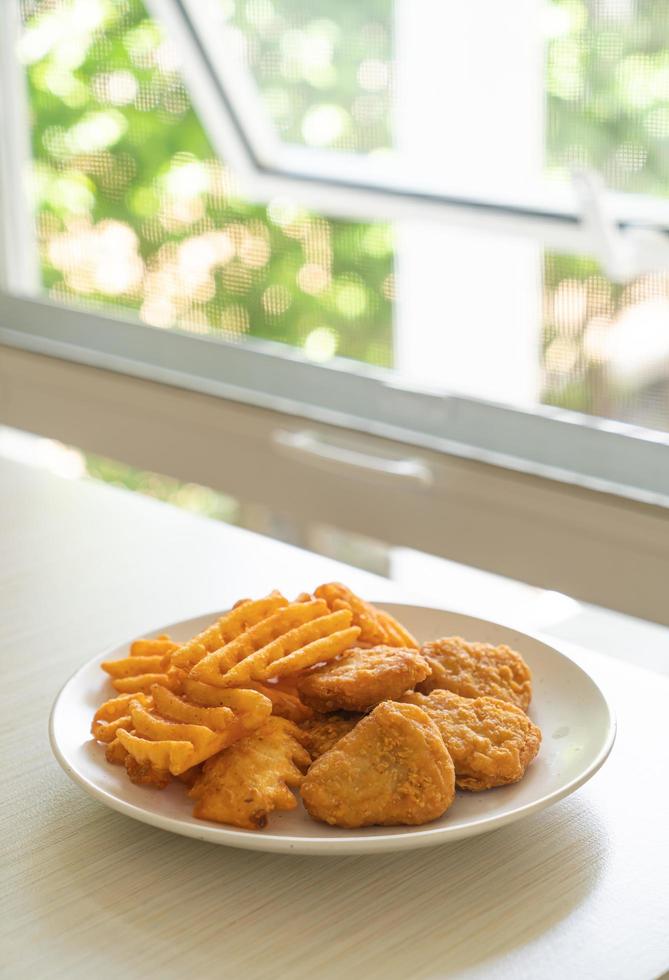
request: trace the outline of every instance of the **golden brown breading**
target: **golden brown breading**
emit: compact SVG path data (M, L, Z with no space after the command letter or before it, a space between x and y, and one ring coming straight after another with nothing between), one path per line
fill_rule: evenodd
M424 658L415 649L378 646L370 649L355 648L343 654L340 659L304 675L299 684L299 691L304 703L323 714L337 710L364 711L385 700L395 700L429 675L430 668Z
M361 718L362 714L334 714L330 715L321 715L302 723L300 727L305 734L305 745L314 761L334 746L341 738L352 730Z
M189 787L192 787L201 773L203 764L194 766L174 778Z
M207 761L188 795L195 799L194 816L249 829L259 829L266 826L269 814L275 810L292 810L298 805L289 787L298 787L311 758L301 743L303 736L296 724L273 715L262 727Z
M127 750L123 747L118 738L114 738L111 742L106 745L105 757L109 763L116 765L124 765L128 755Z
M332 611L347 609L352 613L352 624L360 628L359 642L363 645L377 645L381 644L396 647L405 647L418 648L419 644L406 628L388 613L379 609L362 599L341 583L326 583L315 589L314 596L325 601Z
M415 688L422 693L427 694L436 689L444 689L468 698L487 696L499 698L527 710L531 699L531 672L520 654L504 645L495 646L487 643L468 642L458 636L447 637L424 644L420 651L431 667L431 675Z
M439 818L452 803L454 796L454 772L453 763L436 726L424 711L412 705L383 702L363 719L328 752L321 756L311 767L301 786L301 793L306 809L312 817L332 825L351 828L373 825L417 825Z
M138 762L132 755L127 754L124 761L125 767L130 781L137 785L141 785L150 786L159 789L164 789L171 781L171 775L169 771L156 769L150 762Z
M523 777L527 768L539 751L541 740L541 731L519 707L496 698L482 697L474 699L466 698L445 690L437 690L428 695L412 692L402 697L402 703L410 703L423 709L436 724L452 758L455 768L456 784L459 788L476 791L516 782Z
M295 688L283 688L279 683L272 683L250 682L249 686L265 696L272 702L272 714L281 717L285 718L298 724L313 717L312 709L303 704Z

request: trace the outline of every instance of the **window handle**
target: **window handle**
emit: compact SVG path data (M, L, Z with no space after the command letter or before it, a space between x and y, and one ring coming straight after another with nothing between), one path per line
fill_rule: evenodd
M406 481L428 486L433 484L433 472L425 462L415 458L394 458L376 455L365 450L346 447L328 441L316 432L305 430L294 431L278 429L272 432L272 441L277 448L292 455L297 455L332 469L339 469L345 467L351 470L369 473L395 480Z

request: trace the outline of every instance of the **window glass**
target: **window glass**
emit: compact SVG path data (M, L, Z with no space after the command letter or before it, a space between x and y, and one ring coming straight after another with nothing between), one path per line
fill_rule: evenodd
M330 220L307 212L292 201L276 198L265 207L241 199L228 169L217 159L191 104L179 73L177 50L137 1L98 3L90 0L24 3L26 25L19 51L27 70L32 118L33 165L31 187L36 209L44 289L56 302L107 302L135 311L142 322L160 328L178 328L239 340L255 336L298 346L317 362L338 354L374 364L389 365L392 359L391 312L394 261L389 227Z
M573 167L597 168L611 188L666 196L669 191L669 6L661 0L522 0L510 5L493 0L471 0L464 4L407 0L211 0L207 25L217 24L249 66L260 97L285 142L365 154L391 150L411 167L411 177L423 171L445 187L467 184L471 190L504 192L526 189L526 180L538 181L542 175L568 181ZM430 142L437 166L432 170L416 143ZM493 146L497 166L489 168L489 153Z
M661 0L552 0L544 9L547 42L545 83L547 100L546 165L550 176L567 179L572 167L594 167L603 175L608 185L620 190L666 196L669 192L669 6Z
M535 241L430 223L373 224L338 220L305 211L297 201L279 196L262 205L244 200L194 112L180 72L178 49L136 0L23 0L24 31L17 50L28 79L33 157L28 183L35 209L43 295L64 305L101 304L158 329L177 329L238 342L267 339L298 348L313 361L325 363L337 356L391 369L405 382L528 407L547 404L669 430L669 274L661 271L619 286L608 281L592 258L548 253ZM288 141L319 133L313 144L382 155L398 139L418 157L431 156L509 186L518 176L518 161L560 177L576 162L598 165L616 187L665 194L669 135L661 128L666 94L667 9L660 3L555 2L542 8L540 55L534 90L510 71L503 85L490 85L490 57L501 50L508 61L513 32L479 31L481 47L458 62L464 80L479 79L475 106L459 97L438 104L442 127L426 126L429 77L421 75L419 59L399 49L410 42L430 62L429 34L401 3L261 0L220 1L221 18L237 32L277 126ZM523 101L539 99L541 128L523 136L518 130L491 156L493 115L524 125ZM429 10L464 8L471 19L482 2L470 5L428 4ZM401 102L412 86L421 114ZM468 127L467 156L463 140L452 142L459 126ZM507 99L501 117L492 99Z
M213 0L214 17L226 32L250 68L262 99L281 137L288 142L368 154L392 146L392 89L394 37L394 0L277 0Z

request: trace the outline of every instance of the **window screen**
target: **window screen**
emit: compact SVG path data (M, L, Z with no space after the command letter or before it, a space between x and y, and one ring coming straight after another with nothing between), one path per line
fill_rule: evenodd
M338 356L390 369L404 382L525 406L548 404L669 430L669 272L659 271L621 285L608 281L592 258L547 252L540 241L432 224L377 224L346 221L308 212L286 195L259 205L244 199L225 160L218 159L189 99L180 71L179 46L136 0L25 0L18 56L25 69L29 94L32 156L27 176L39 245L41 292L56 303L102 305L161 330L183 330L245 343L261 337L297 348L320 363ZM663 3L598 0L506 5L478 0L467 5L352 0L212 0L222 26L234 34L282 140L381 158L394 153L438 180L494 192L541 180L566 180L573 165L596 166L613 188L662 196L669 190L669 12Z

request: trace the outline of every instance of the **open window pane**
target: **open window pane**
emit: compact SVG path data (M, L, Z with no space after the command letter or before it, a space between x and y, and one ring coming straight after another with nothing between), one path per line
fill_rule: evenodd
M207 14L234 46L251 71L261 98L281 138L287 142L365 154L391 149L393 145L392 93L395 43L394 0L367 0L363 3L301 0L242 0L238 2L215 0ZM191 4L190 8L198 24L198 7Z
M323 364L338 356L390 369L399 382L417 390L430 388L528 408L546 404L669 431L669 275L646 275L623 287L610 283L590 258L547 253L536 242L433 224L362 224L331 219L305 211L295 201L277 196L266 207L242 199L229 169L216 156L190 102L180 74L178 50L137 0L105 5L59 1L23 3L25 27L18 51L27 73L32 121L33 168L30 181L39 238L43 295L65 305L95 304L136 317L146 325L247 343L261 337L298 348L310 359ZM292 20L306 17L307 6L249 3L226 7L269 74L277 68L271 54L280 37L289 36L288 60L322 34L326 8L300 32ZM359 63L362 48L344 44L347 33L370 38L369 47L382 61L382 45L391 45L388 5L379 3L372 20L367 5L337 7L337 16L350 18L329 50L335 76L349 78L352 107L365 74ZM315 75L287 84L284 93L296 121L307 117ZM554 23L571 25L577 5L571 4ZM320 41L313 42L313 54L326 51ZM369 140L378 140L369 128L360 127Z
M601 173L611 188L665 197L669 194L669 7L660 0L554 0L545 9L547 37L546 63L547 119L546 167L550 176L565 179L572 167L593 167Z
M207 4L185 0L184 6L216 71L235 56L244 61L255 84L255 94L282 141L320 151L337 151L373 158L380 173L394 160L392 173L446 192L497 198L550 197L551 182L569 180L573 168L595 168L615 190L667 196L669 164L668 72L669 10L659 0L546 0L501 4L493 0L472 0L463 4L415 0L216 0Z

